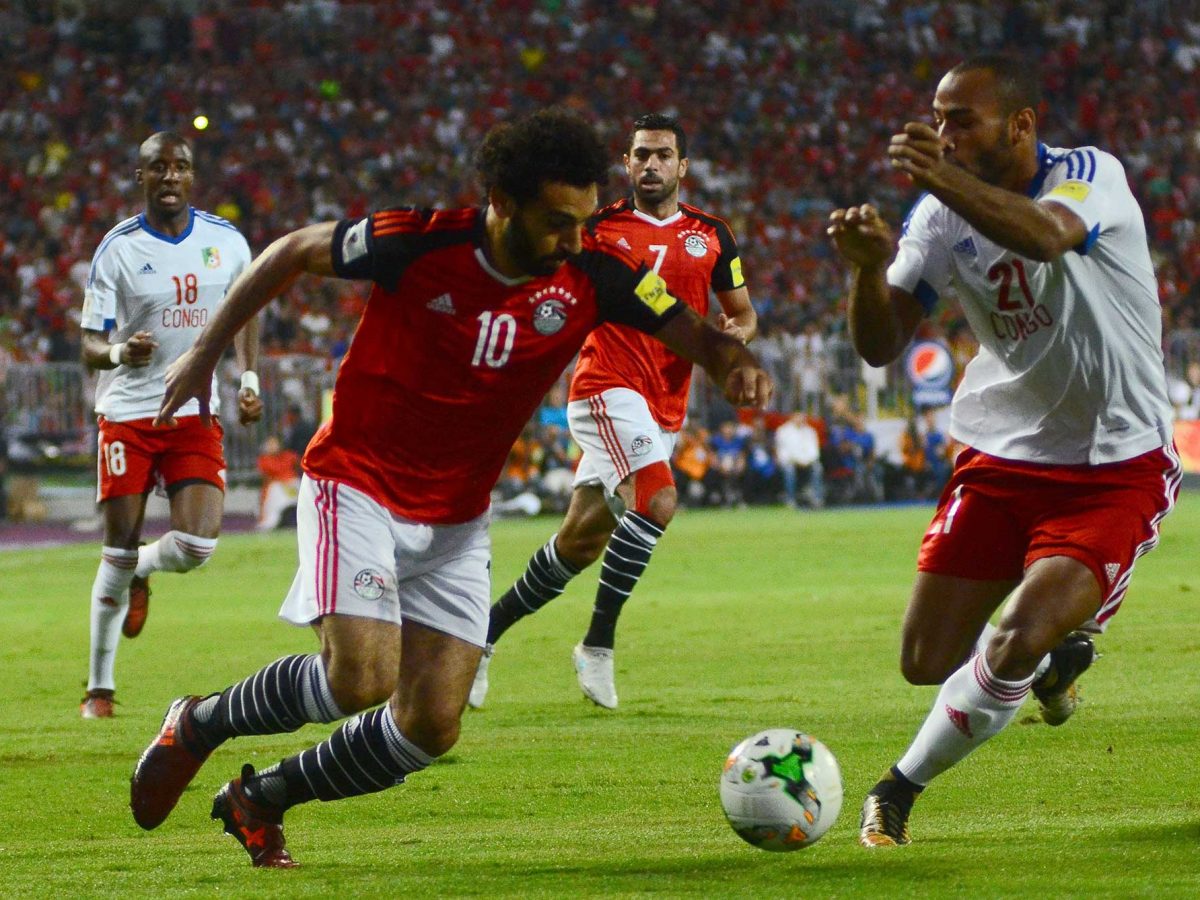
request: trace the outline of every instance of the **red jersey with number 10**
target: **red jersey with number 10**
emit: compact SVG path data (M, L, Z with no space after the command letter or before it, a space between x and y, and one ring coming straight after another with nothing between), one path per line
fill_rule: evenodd
M582 252L548 276L508 279L490 266L484 251L484 209L431 210L394 209L337 224L332 249L334 271L343 278L371 279L375 284L335 384L332 417L321 427L304 456L303 467L311 476L345 483L365 492L401 517L433 525L465 522L482 514L511 446L549 388L597 324L615 321L652 334L683 309L656 274L623 250L585 232Z
M727 292L744 285L736 243L726 222L685 203L669 218L660 221L637 210L629 197L598 210L591 223L595 233L628 250L663 277L672 293L703 317L708 315L711 291ZM581 400L618 386L634 390L644 397L655 420L667 431L677 431L684 421L693 363L673 353L660 343L628 329L605 325L595 330L583 345L570 388L569 400Z

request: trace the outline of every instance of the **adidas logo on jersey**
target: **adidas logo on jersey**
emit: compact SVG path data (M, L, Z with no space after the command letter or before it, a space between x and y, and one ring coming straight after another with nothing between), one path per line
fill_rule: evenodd
M450 293L445 293L436 297L427 304L427 308L436 312L444 313L454 315L456 312Z
M1107 563L1105 566L1105 571L1110 584L1114 581L1120 572L1120 563Z
M139 270L139 274L157 274L155 269L150 262L146 262L143 267Z
M964 254L971 257L977 257L978 253L972 237L968 236L959 242L953 245L952 250L955 252Z
M631 246L626 239L622 235L617 242L618 246L619 246L627 250L632 250Z

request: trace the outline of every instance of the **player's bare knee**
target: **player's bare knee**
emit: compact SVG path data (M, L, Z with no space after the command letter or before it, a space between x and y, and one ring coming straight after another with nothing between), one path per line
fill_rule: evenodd
M647 514L649 518L662 527L668 525L674 516L677 506L677 493L674 486L661 488L653 497L648 505Z
M395 688L397 667L375 659L370 660L335 654L327 660L327 677L331 693L339 708L348 715L376 706L388 698Z
M947 655L942 648L923 642L906 639L902 646L900 664L901 673L908 682L914 685L938 685L944 682L962 660Z
M418 706L410 705L402 709L396 709L396 700L393 698L393 715L402 734L430 756L442 756L457 743L460 732L461 709L454 709L443 703L437 702Z
M636 472L634 478L634 502L632 507L634 511L649 518L660 526L667 526L674 514L677 503L677 496L673 478L669 465L665 462L660 461L651 464Z
M1040 660L1054 645L1055 641L1042 629L1035 627L1009 627L1002 621L989 641L986 652L989 667L998 678L1005 680L1021 680L1032 674Z
M581 531L565 532L560 531L555 541L555 549L559 557L578 569L586 568L595 562L601 555L607 542L608 533L601 534Z

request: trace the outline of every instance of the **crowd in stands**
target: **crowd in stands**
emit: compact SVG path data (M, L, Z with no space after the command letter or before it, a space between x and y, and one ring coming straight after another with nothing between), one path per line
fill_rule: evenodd
M671 462L681 507L734 507L781 504L802 510L834 505L934 500L949 477L953 456L958 450L945 431L946 409L928 407L909 417L900 430L867 423L844 396L833 396L828 416L815 413L741 412L720 420L713 430L691 422L681 430ZM565 393L556 387L513 448L494 495L496 513L534 515L544 511L565 512L580 451L565 428Z
M237 223L257 252L273 238L308 222L357 215L374 206L478 203L470 156L485 130L499 120L556 101L585 110L609 138L616 163L632 117L647 110L675 111L691 130L692 161L684 198L727 216L739 240L763 332L758 349L781 374L780 408L808 408L828 388L811 369L812 346L842 329L843 271L832 263L823 230L828 210L850 202L875 201L894 222L914 200L914 191L890 171L883 152L888 138L906 119L926 118L936 77L969 51L1016 47L1042 65L1047 101L1042 136L1053 145L1097 144L1121 157L1146 215L1169 328L1195 327L1200 289L1200 19L1196 5L1166 0L1016 0L983 4L954 0L745 0L736 4L703 0L412 0L403 4L325 0L116 0L1 3L0 147L0 347L18 360L75 360L81 290L91 255L107 228L140 208L134 176L136 142L156 129L183 129L197 148L197 203ZM344 351L363 300L362 286L316 281L297 285L299 303L271 312L265 334L268 350L302 350L337 358ZM951 331L958 323L951 308L937 324ZM202 113L211 124L202 132L190 124ZM624 183L616 165L610 195Z

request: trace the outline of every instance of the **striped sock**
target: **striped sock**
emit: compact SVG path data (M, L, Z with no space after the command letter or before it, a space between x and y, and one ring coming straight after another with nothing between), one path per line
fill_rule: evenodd
M246 786L248 796L283 810L314 799L329 801L381 791L403 782L408 775L426 768L435 759L403 736L395 722L388 704L355 717L345 723L326 740L258 774Z
M495 644L508 628L524 617L535 612L561 594L569 581L579 573L580 569L560 558L555 549L556 534L531 557L523 576L491 607L487 643Z
M291 732L308 723L328 723L343 718L345 714L335 702L328 683L325 664L320 654L288 656L275 661L253 675L215 695L209 697L196 706L191 716L196 736L211 750L227 739L242 735L271 734Z
M992 673L984 654L976 654L945 681L928 716L905 754L895 768L913 783L922 786L960 761L980 745L1003 729L1016 715L1030 688L1032 677L1016 682L1002 681Z
M640 579L665 528L647 517L628 510L618 523L610 538L603 560L601 575L589 630L583 640L584 646L610 649L614 648L616 623L624 604Z

